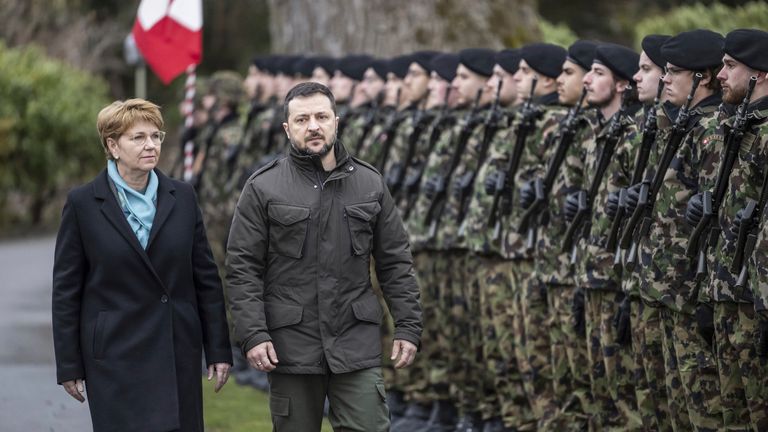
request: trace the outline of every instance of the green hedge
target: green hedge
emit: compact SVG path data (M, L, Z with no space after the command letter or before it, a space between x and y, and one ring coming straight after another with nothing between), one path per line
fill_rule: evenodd
M0 231L8 233L9 229L27 225L37 225L41 223L47 203L64 192L70 187L89 178L103 166L104 158L96 132L95 121L98 111L108 103L106 83L102 79L50 58L39 47L9 48L0 40Z
M710 5L698 4L676 8L657 16L646 18L639 22L635 28L635 40L638 48L643 37L650 34L668 34L673 35L685 31L700 28L704 28L719 32L724 35L735 28L753 28L764 29L768 28L768 3L760 1L747 3L736 7L729 7L719 3L715 3Z

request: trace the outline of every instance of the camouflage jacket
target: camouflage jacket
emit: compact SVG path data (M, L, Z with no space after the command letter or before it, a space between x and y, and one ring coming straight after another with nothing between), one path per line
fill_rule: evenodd
M517 229L524 210L520 208L518 191L523 184L532 180L541 172L546 162L546 156L548 149L556 143L555 135L560 122L567 112L567 108L557 105L557 94L553 93L538 99L542 109L542 114L535 124L534 131L525 139L525 146L521 156L520 164L514 180L514 190L511 215L504 223L502 254L506 259L533 259L534 255L526 246L526 235L518 233ZM507 149L503 149L506 153L502 166L506 165L509 156L512 152L516 140L515 129L513 125L506 140Z
M686 132L681 144L664 176L664 181L659 191L653 211L653 223L648 236L642 240L640 247L641 259L644 268L641 274L641 289L671 309L679 312L692 313L699 299L699 285L695 279L695 268L691 260L686 254L687 243L692 230L686 223L684 217L688 201L695 194L699 192L699 177L707 175L701 171L712 165L705 163L713 150L705 138L709 119L716 115L720 99L718 95L707 98L691 110ZM659 160L667 143L663 146L658 146L648 166L653 167Z
M430 179L443 173L447 168L451 158L453 137L457 132L457 124L456 119L463 117L464 113L460 112L448 112L443 123L433 122L428 129L422 136L421 141L427 141L419 144L419 148L428 148L431 144L434 148L428 153L419 153L424 157L423 173L420 180L418 194L410 196L405 205L406 210L403 218L407 228L411 244L412 250L433 249L437 248L436 239L429 236L429 229L425 222L432 200L423 193L425 183ZM433 143L428 142L434 139Z
M363 144L366 137L370 134L371 130L376 123L381 121L379 110L376 106L366 105L357 108L355 113L349 120L344 132L343 140L349 148L350 152L357 157L362 155Z
M535 267L538 275L544 283L556 285L570 285L575 284L573 266L570 265L570 255L562 252L562 244L568 225L565 219L563 210L566 197L581 188L584 182L583 153L580 143L590 140L594 135L597 124L597 113L592 109L584 109L576 120L576 132L562 164L557 173L544 211L538 216L540 223L536 229L535 258ZM535 176L543 179L546 175L561 139L563 122L561 120L552 144L548 148L544 158L545 164L540 165Z
M396 203L400 203L402 200L408 167L419 151L419 145L420 139L434 118L434 112L415 109L403 113L404 117L397 129L386 164L382 173Z
M203 213L208 216L208 223L215 221L228 221L234 211L235 201L231 199L227 187L233 172L234 162L241 147L243 131L235 115L224 118L221 123L216 126L215 132L210 141L207 151L202 186L199 194Z
M748 107L747 128L740 145L739 154L729 177L728 187L719 213L720 234L718 244L709 249L709 283L707 287L707 294L712 301L745 302L751 303L760 297L763 305L768 297L760 291L759 277L750 280L750 285L742 291L735 287L739 269L736 274L730 272L739 237L732 228L732 222L737 212L745 207L748 200L759 201L763 179L768 173L768 96L752 104ZM734 116L711 128L708 135L712 137L713 151L720 156L724 151L724 140L727 132L733 124ZM714 188L715 179L711 181L703 182L702 186L710 190ZM763 243L757 247L756 255L764 255L761 249L767 245ZM752 281L757 281L757 284L751 284Z
M388 125L399 122L402 117L400 113L395 111L394 107L383 107L377 115L377 121L373 126L368 134L364 139L361 147L360 158L378 168L378 166L383 157L382 153L388 136L386 132Z
M621 134L612 155L607 169L599 184L593 203L591 219L586 222L585 228L589 231L578 240L576 260L577 285L589 289L617 290L621 289L621 275L613 269L614 251L607 251L607 241L610 233L612 222L605 209L605 204L610 193L618 193L621 188L629 187L634 165L636 147L633 147L638 130L631 107L629 115L621 119ZM596 138L582 142L584 178L582 189L588 190L591 186L600 161L603 156L604 146L613 122L617 119L618 113L600 129Z

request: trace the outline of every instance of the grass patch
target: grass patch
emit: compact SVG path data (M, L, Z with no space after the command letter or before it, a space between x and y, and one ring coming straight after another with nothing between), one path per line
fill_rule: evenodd
M235 383L233 376L218 394L214 393L212 384L203 377L203 386L204 419L206 431L211 432L272 432L272 427L269 410L267 394L261 392L251 387L241 386ZM333 432L327 420L323 421L322 432Z

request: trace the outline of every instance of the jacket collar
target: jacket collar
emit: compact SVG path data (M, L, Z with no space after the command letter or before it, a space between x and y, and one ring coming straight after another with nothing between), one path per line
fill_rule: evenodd
M306 155L302 154L291 145L289 146L289 158L299 169L311 173L322 173L324 170L319 155ZM336 167L331 171L336 171L340 166L344 166L349 161L349 155L346 149L339 139L337 139L333 148L336 158Z

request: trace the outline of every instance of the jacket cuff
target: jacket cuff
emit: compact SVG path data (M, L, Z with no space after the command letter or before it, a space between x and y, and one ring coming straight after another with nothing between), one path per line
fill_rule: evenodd
M206 364L210 365L218 363L227 363L233 366L233 358L231 349L229 350L217 350L209 352L206 352Z
M272 340L268 333L262 332L263 333L258 333L249 339L242 343L241 347L243 355L247 358L247 352L254 347L264 342L270 341Z
M393 339L398 339L405 340L414 344L420 352L420 337L416 336L410 332L403 330L399 330L395 329Z
M80 366L73 366L66 368L58 368L57 373L57 383L60 384L64 382L79 379L85 379L85 374L84 369Z

